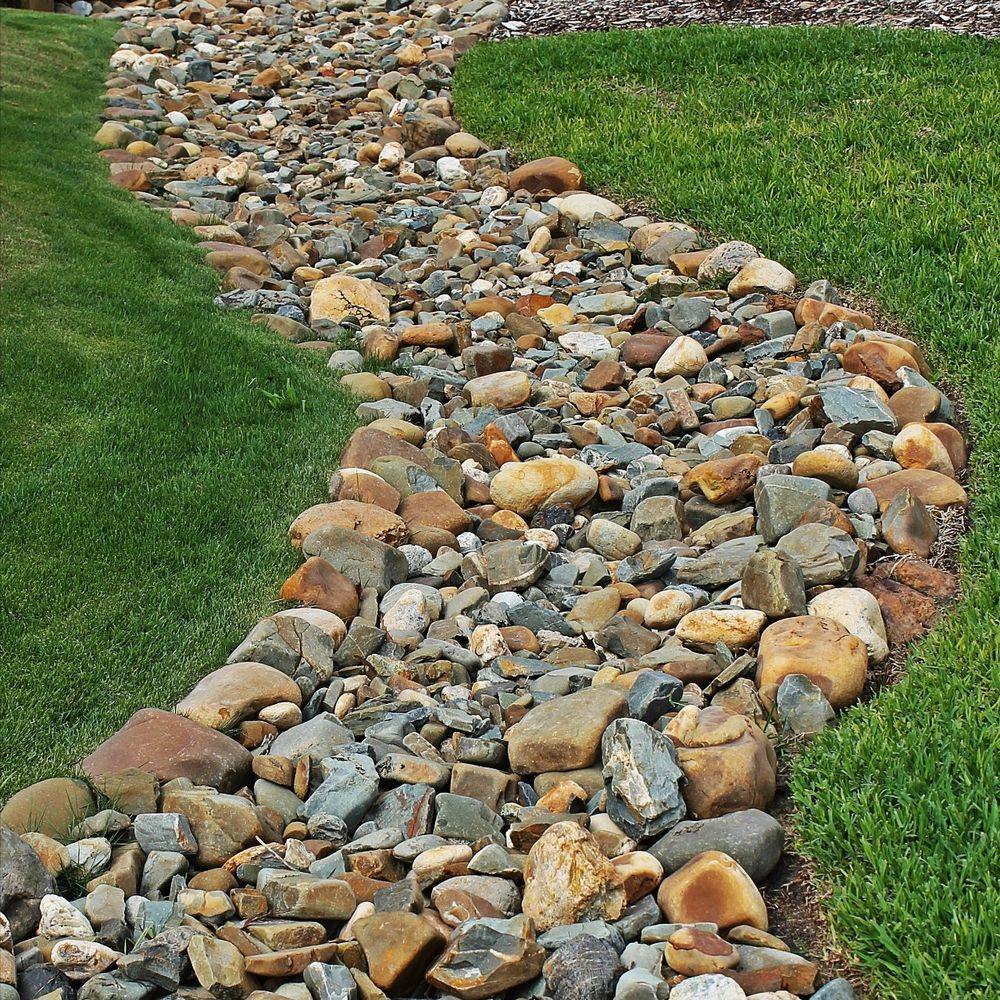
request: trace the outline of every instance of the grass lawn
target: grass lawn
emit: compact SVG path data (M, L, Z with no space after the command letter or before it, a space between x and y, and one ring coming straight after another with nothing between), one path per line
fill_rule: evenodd
M0 11L2 38L2 273L0 385L0 801L29 781L64 771L141 706L170 707L202 674L219 666L246 629L271 610L280 583L297 562L284 534L293 516L324 495L324 481L354 423L352 398L338 390L319 360L238 314L213 308L217 277L204 266L189 234L109 184L93 145L114 25L78 18ZM260 390L280 390L289 379L305 403L305 410L274 410Z
M830 909L838 942L857 956L876 997L910 1000L993 997L1000 978L1000 814L995 793L1000 785L1000 421L1000 45L972 38L850 29L703 28L583 35L478 46L460 64L455 95L466 128L488 140L508 143L524 157L561 154L579 163L592 187L652 206L661 217L692 222L721 237L748 240L807 280L825 276L858 295L875 297L885 313L904 322L927 349L938 374L963 391L974 442L974 528L963 548L964 596L945 622L914 649L906 678L871 704L851 711L800 758L793 773L802 846L831 888Z

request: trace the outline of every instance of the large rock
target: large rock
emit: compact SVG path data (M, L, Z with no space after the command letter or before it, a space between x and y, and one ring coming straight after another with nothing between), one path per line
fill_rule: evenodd
M866 679L868 655L865 643L833 620L817 616L797 616L776 622L768 627L762 635L759 647L756 680L764 705L773 705L781 681L789 674L802 674L817 684L834 708L843 708L854 702L860 695Z
M296 705L301 705L301 691L296 683L283 672L265 664L252 662L236 662L222 667L205 676L187 696L178 703L177 712L195 721L215 729L226 729L246 719L255 717L262 708L281 702L290 702Z
M615 719L605 731L602 740L602 757L608 797L608 814L625 832L637 840L657 836L684 817L687 808L679 790L684 776L677 762L677 755L669 739L645 723L636 719Z
M773 800L776 784L776 759L769 741L755 723L745 716L733 713L722 707L712 706L702 709L687 705L670 721L665 732L677 746L677 759L686 779L683 794L691 815L697 818L709 818L740 810L766 808Z
M405 542L408 537L407 527L402 518L378 505L352 500L342 500L331 503L316 504L303 512L293 521L288 532L294 546L301 547L305 538L314 531L331 526L339 527L379 541L394 547Z
M375 985L385 991L395 994L411 995L421 982L425 973L444 945L444 939L429 921L414 913L388 912L365 917L354 924L354 934L366 957L370 976Z
M551 771L565 771L588 767L597 760L603 735L610 723L627 712L626 694L609 687L590 687L564 697L555 698L532 709L516 724L507 730L508 757L513 771L522 774L533 774Z
M546 190L559 194L569 190L581 190L584 186L583 173L577 165L563 157L549 156L526 162L510 173L508 180L510 190L515 191L523 189L533 194Z
M729 856L719 851L711 850L698 855L664 880L657 894L657 901L667 920L676 923L714 922L722 932L738 925L747 925L763 930L768 928L767 910L760 893L747 873Z
M118 732L102 744L82 762L83 771L95 781L133 767L149 773L162 783L178 778L186 778L195 784L212 786L223 791L231 791L245 785L250 775L251 754L236 741L208 727L179 715L155 709L143 709L133 715Z
M529 517L542 507L566 504L575 508L587 503L597 491L599 477L593 469L581 462L560 456L556 456L517 464L508 464L497 473L490 483L491 500L498 506Z
M204 867L218 866L243 849L260 840L267 842L272 838L256 807L241 796L217 793L212 790L179 788L164 791L162 806L164 812L180 813L187 818L198 845L197 862Z
M319 556L359 587L374 587L381 596L393 586L407 579L408 567L404 555L391 546L348 529L337 526L327 526L314 531L303 540L302 553L307 556Z
M359 469L371 471L372 466L377 459L388 456L393 456L405 459L426 469L430 467L431 459L427 453L395 435L374 428L362 427L354 431L340 459L341 465L346 469Z
M524 914L533 920L538 931L546 931L554 927L590 920L614 921L620 917L626 907L626 897L615 868L602 853L592 835L574 822L560 822L551 825L530 850L524 873L525 886L522 904Z
M12 830L0 824L0 855L4 861L0 866L0 910L8 919L14 941L19 941L33 933L39 921L41 897L54 892L55 885L53 877L35 851Z
M747 809L703 820L681 820L647 850L661 863L668 874L677 870L698 855L708 851L719 851L732 857L749 875L755 883L762 883L778 863L784 844L784 830L774 817L758 809Z
M322 558L310 557L283 584L280 594L282 600L295 602L328 611L336 615L344 622L349 622L358 614L359 600L356 585Z
M33 832L41 833L56 839L66 839L71 829L94 810L94 800L85 782L68 778L57 777L43 780L14 793L0 812L0 823L18 834Z
M338 322L349 316L353 317L363 326L377 324L388 324L390 320L389 304L373 281L339 274L318 280L313 288L310 303L310 317L312 321L322 319Z
M465 1000L483 1000L499 996L510 989L535 978L541 970L547 953L535 940L534 928L530 920L520 916L507 920L494 918L472 919L459 926L439 960L426 974L427 981L445 992Z

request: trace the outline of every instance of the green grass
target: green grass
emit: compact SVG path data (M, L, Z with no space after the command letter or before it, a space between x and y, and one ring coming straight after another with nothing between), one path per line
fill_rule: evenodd
M906 678L871 704L850 711L797 761L793 777L801 845L831 888L830 911L838 943L856 954L876 997L911 1000L992 997L1000 975L1000 868L1000 762L1000 248L1000 46L986 41L941 35L846 29L712 28L568 36L479 46L460 62L455 96L466 127L486 139L508 143L524 157L561 154L579 163L592 187L652 206L661 217L690 221L721 237L745 239L794 269L802 281L826 276L905 323L927 350L937 373L963 392L975 443L973 529L961 551L965 595L943 623L913 649Z
M169 707L203 674L217 667L254 621L273 610L279 583L297 563L284 535L293 516L323 496L325 479L352 427L355 400L338 390L319 360L240 315L212 307L218 279L201 263L191 235L112 186L93 145L114 26L96 21L2 11L2 39L2 300L0 304L0 728L0 800L32 780L63 772L141 706ZM284 395L287 383L306 407L273 408L262 391Z

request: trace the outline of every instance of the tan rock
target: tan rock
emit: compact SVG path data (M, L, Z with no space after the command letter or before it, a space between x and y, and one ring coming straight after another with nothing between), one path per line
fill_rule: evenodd
M301 548L303 540L314 531L331 526L354 531L394 547L404 543L410 535L402 518L378 505L352 500L340 500L335 502L316 504L299 515L293 522L289 530L290 539L296 548Z
M389 304L373 281L342 274L338 274L319 280L313 288L310 303L310 320L325 319L336 323L348 316L353 316L364 326L389 323L391 318Z
M689 611L676 625L675 636L683 642L712 647L719 641L734 650L748 646L756 642L766 623L766 615L759 610L724 607L708 607Z
M353 500L365 503L374 504L394 513L397 509L401 498L397 490L375 473L365 469L342 468L331 475L329 487L330 498L334 501ZM373 428L381 433L388 434L389 432L380 428ZM372 429L373 425L369 425L368 429Z
M35 832L25 832L20 835L22 840L32 848L38 856L45 868L54 876L58 876L62 870L71 864L71 858L69 852L64 844L44 834Z
M923 423L908 423L895 437L892 447L894 459L905 469L921 469L933 471L955 479L955 470L949 452L938 436Z
M202 987L220 1000L238 1000L249 995L255 989L255 984L246 973L244 956L235 945L227 941L205 935L195 935L188 946L187 955L196 979Z
M624 694L610 687L590 687L566 696L552 699L533 708L518 723L507 730L508 757L512 771L521 774L534 774L553 771L568 771L588 767L597 760L604 731L613 720L627 714L627 700Z
M644 615L644 623L647 627L655 629L667 629L672 628L692 610L693 602L692 596L683 590L667 589L654 594L649 600Z
M593 469L581 462L560 455L504 466L490 482L490 495L493 503L502 508L513 511L527 518L543 507L566 504L576 508L588 502L598 490L598 476Z
M392 398L392 390L386 381L373 373L364 371L342 375L340 379L340 385L348 391L366 401L377 401Z
M750 718L714 705L703 709L692 706L684 707L668 724L666 732L676 747L678 763L687 778L682 793L691 815L699 820L751 808L766 809L773 800L776 786L776 760L773 749L763 732Z
M177 712L204 725L217 729L224 729L246 719L255 717L259 711L267 706L286 701L301 705L301 688L286 674L270 666L254 662L238 662L225 665L205 676L177 706Z
M697 375L708 362L707 354L699 342L690 336L681 336L672 341L655 364L655 374L662 378L678 375L689 377Z
M834 708L842 708L854 702L861 694L867 674L868 653L864 643L836 622L819 616L797 616L773 623L763 632L759 648L756 680L762 699L767 707L772 706L781 682L788 674L803 674L819 686Z
M416 324L405 328L401 333L398 339L399 346L435 347L445 349L454 345L455 339L455 330L447 324L442 322L433 322L425 324Z
M664 871L662 865L653 855L643 851L633 851L614 858L611 863L616 870L619 881L625 892L627 904L630 905L656 890L662 880Z
M398 509L398 515L409 528L418 524L441 529L456 535L471 530L472 524L470 516L444 491L430 491L428 492L414 493L402 500Z
M965 507L968 503L968 497L965 490L953 478L930 469L909 468L872 480L866 481L864 485L872 490L878 500L880 508L884 511L901 492L908 491L928 506L945 508L955 506Z
M244 797L200 789L171 789L164 792L162 808L164 812L177 812L186 816L198 843L197 861L203 868L222 865L242 849L260 840L267 842L273 839L256 808Z
M57 839L66 839L71 829L94 810L94 800L86 783L74 779L57 777L43 780L20 790L10 797L0 813L0 822L16 833L38 832Z
M740 956L736 948L716 934L692 927L685 927L674 932L668 940L665 949L666 962L674 971L687 976L694 976L714 974L735 968L739 964Z
M681 490L699 490L710 502L721 505L733 502L752 490L756 482L757 471L766 461L760 454L751 453L730 458L713 459L699 464L692 469L681 479Z
M538 931L545 931L557 926L591 920L613 921L620 917L626 907L626 895L616 870L600 850L592 835L574 822L559 822L551 826L531 848L525 868L525 885L522 906L524 914L533 920Z
M794 274L778 262L762 257L758 257L748 262L730 282L727 288L728 293L733 299L756 292L792 294L797 283Z
M765 905L759 891L745 871L732 858L720 851L708 851L696 856L663 881L657 895L657 902L668 921L679 923L711 922L717 924L721 932L737 925L744 924L764 930L768 928L768 919Z
M524 372L510 370L479 376L468 381L465 386L465 395L473 406L491 406L501 409L511 408L523 405L529 400L531 393L531 382Z

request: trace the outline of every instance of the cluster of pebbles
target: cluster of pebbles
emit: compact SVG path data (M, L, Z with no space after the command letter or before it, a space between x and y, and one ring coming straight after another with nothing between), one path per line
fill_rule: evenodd
M965 448L948 399L930 384L920 349L847 306L824 280L801 289L793 273L744 242L709 245L688 225L639 217L588 191L576 165L555 157L518 166L456 124L449 89L455 58L506 16L491 1L305 0L261 8L240 0L122 8L100 141L114 182L193 230L222 283L218 305L249 308L279 335L327 357L335 378L358 397L359 420L323 501L297 516L289 535L304 561L280 590L289 607L268 617L171 712L144 709L81 763L85 781L54 777L16 793L0 814L0 998L342 1000L400 997L727 1000L850 999L846 980L818 983L818 965L770 932L763 887L783 852L783 828L769 812L777 786L775 747L817 733L857 699L890 649L927 630L956 583L931 561L945 512L964 507Z

